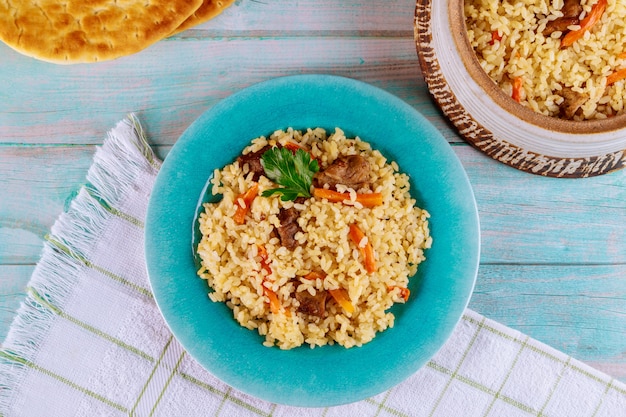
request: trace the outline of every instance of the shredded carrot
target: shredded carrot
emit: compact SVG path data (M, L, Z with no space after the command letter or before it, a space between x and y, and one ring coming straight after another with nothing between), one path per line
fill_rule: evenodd
M257 245L258 251L257 249L258 254L261 259L261 265L262 269L266 271L266 275L270 275L272 272L270 265L269 258L266 248L262 245Z
M268 298L270 311L274 314L279 314L283 309L283 308L277 295L274 291L270 289L263 284L262 286L263 290L263 294ZM269 256L265 247L261 245L257 245L258 250L258 254L261 259L261 268L267 272L266 277L272 273L269 260ZM286 316L290 317L291 313L288 309L284 310ZM265 279L262 281L265 283Z
M622 59L626 59L626 52L623 52L619 54L618 57L618 58Z
M322 188L314 188L313 192L313 196L320 199L324 199L336 203L350 200L350 193L342 193L335 191ZM383 204L382 193L356 193L356 201L363 205L365 207L373 207Z
M519 103L521 100L523 81L522 77L517 77L513 79L512 90L512 99Z
M245 217L258 193L258 183L253 183L253 185L246 191L238 196L235 201L235 204L237 207L236 211L233 217L235 223L241 225L245 223Z
M284 147L292 151L292 152L296 152L299 149L305 150L303 147L298 144L292 142L288 142L284 145L283 145Z
M389 292L393 291L395 289L399 289L400 295L404 300L405 302L409 300L408 299L410 295L410 291L408 288L397 286L388 286L387 288Z
M594 5L589 13L580 23L580 29L573 31L568 32L561 40L561 48L565 48L570 46L584 35L585 32L589 30L599 21L603 14L607 6L608 0L598 0L598 2Z
M269 304L270 310L273 314L277 314L280 313L281 309L281 304L276 293L270 289L263 285L263 290L264 294L269 300Z
M335 289L329 290L329 292L333 298L345 311L349 313L353 313L355 309L349 298L347 291L342 288L338 288L340 289Z
M607 77L607 83L606 81L607 86L609 86L620 80L626 79L626 68L619 70L611 74Z
M288 142L282 146L288 149L294 153L294 154L300 149L308 153L312 161L316 159L311 152L302 146L293 142Z
M357 225L353 223L349 228L349 237L353 243L357 246L364 260L363 260L365 268L368 273L374 273L377 269L373 248L368 238L364 246L360 244L366 236L363 232Z
M496 41L501 41L502 39L502 34L501 36L498 30L494 30L491 34L491 40L489 43L489 45L494 45Z
M319 278L322 279L326 278L326 274L324 272L318 271L312 271L308 273L302 278L309 280L315 280Z

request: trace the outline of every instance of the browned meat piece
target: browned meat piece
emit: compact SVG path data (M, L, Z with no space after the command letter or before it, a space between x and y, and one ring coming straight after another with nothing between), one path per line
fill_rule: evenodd
M568 31L568 27L572 25L577 25L580 23L578 17L562 17L555 20L548 22L543 32L543 36L548 36L557 31L565 32Z
M571 25L578 25L580 22L579 17L583 10L580 0L565 0L564 4L561 10L563 16L547 23L545 30L543 32L544 36L548 36L552 33L556 31L566 32Z
M580 3L580 0L565 0L563 7L560 11L563 13L563 17L570 17L579 18L579 17L583 11L583 7Z
M299 245L295 237L296 233L302 230L297 222L299 215L298 211L294 207L287 209L281 209L278 216L281 226L277 228L277 230L282 247L283 246L290 250L294 249Z
M569 88L565 87L561 90L560 95L565 99L560 105L560 116L565 119L572 119L578 110L589 98L586 94L581 93L574 91Z
M359 155L351 155L349 156L341 157L336 160L324 170L316 173L315 178L318 188L328 184L330 188L335 188L337 184L343 184L356 190L369 183L370 166L366 159Z
M309 315L318 317L323 318L325 313L326 301L329 294L325 291L321 290L316 292L316 295L311 295L308 291L296 292L295 297L300 304L296 311Z
M256 152L252 152L244 155L240 155L237 160L242 168L244 164L248 164L250 172L253 172L253 181L258 181L259 177L264 174L264 170L261 164L261 156L268 150L272 147L268 145Z

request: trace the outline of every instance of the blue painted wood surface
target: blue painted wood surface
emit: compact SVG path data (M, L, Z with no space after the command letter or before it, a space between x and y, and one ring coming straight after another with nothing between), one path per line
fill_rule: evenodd
M424 114L441 131L463 163L475 192L481 220L482 246L478 280L470 308L566 352L626 382L626 170L584 180L551 179L520 172L496 162L469 147L450 126L433 103L422 80L413 40L414 0L383 2L336 0L267 1L239 0L218 18L163 41L135 55L108 62L87 65L59 66L27 58L0 43L0 250L0 341L4 338L41 251L44 235L83 183L94 150L109 129L130 111L138 113L158 154L163 158L181 133L203 111L239 89L273 77L299 73L331 73L363 80L397 95Z

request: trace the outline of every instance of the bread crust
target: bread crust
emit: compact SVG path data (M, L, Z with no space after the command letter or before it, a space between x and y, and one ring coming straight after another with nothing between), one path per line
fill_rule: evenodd
M19 52L38 59L59 64L85 63L110 60L138 52L171 34L203 4L203 0L11 0L0 0L0 39Z
M176 28L172 34L176 34L195 26L210 20L221 13L232 4L235 0L204 0L203 4L189 17L177 28Z

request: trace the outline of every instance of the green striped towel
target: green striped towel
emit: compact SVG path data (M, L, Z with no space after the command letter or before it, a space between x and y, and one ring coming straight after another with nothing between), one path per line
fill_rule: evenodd
M626 417L626 385L556 350L470 310L466 311L450 339L429 363L403 383L375 397L339 407L306 409L273 404L243 394L221 382L196 363L175 340L162 319L150 290L143 253L143 222L149 197L160 163L147 144L138 121L132 116L117 124L96 153L84 187L54 225L28 287L28 293L0 350L0 417L73 416L299 416L479 416Z

